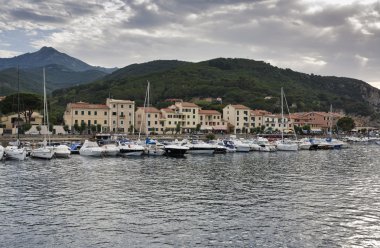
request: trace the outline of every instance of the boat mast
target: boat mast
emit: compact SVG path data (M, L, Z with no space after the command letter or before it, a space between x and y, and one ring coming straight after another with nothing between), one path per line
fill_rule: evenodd
M281 111L282 127L281 136L282 142L283 144L284 139L283 135L285 122L284 120L283 107L283 87L281 87Z
M333 120L332 109L332 104L330 104L330 140L332 137L332 124Z
M146 120L145 116L146 114L146 110L147 100L149 96L149 83L150 85L149 81L147 81L148 83L146 92L144 102L143 109L143 113L142 118L140 123L138 139L139 141L140 139L142 128L142 122L143 124L144 120ZM145 123L146 128L147 130L147 126L146 124L148 123Z
M17 99L17 111L18 115L17 122L17 144L20 145L19 142L19 132L20 128L19 127L20 111L20 97L19 93L20 91L19 74L19 64L17 67L17 80L18 84Z

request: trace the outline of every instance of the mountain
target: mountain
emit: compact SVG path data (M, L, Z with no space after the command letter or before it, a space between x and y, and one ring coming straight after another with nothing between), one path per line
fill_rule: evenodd
M118 68L105 68L97 66L92 66L78 59L74 58L51 47L42 47L39 51L25 54L11 58L0 58L0 95L8 95L17 91L17 67L19 67L20 73L20 79L21 91L40 93L41 92L40 85L42 81L42 67L46 67L47 83L47 88L48 92L58 89L65 88L77 85L89 83L115 71Z
M101 71L94 70L80 71L73 71L61 65L52 64L45 66L46 74L47 92L51 92L58 89L65 88L77 85L88 83L107 75L107 74ZM42 67L36 67L32 68L28 68L20 69L19 72L20 88L22 92L29 92L41 94L42 92ZM8 95L17 92L17 68L8 68L0 71L0 89L1 95Z
M0 70L19 66L21 68L30 68L48 66L46 65L55 64L60 65L64 67L73 71L79 71L94 70L101 71L106 73L110 73L117 68L107 68L92 66L80 60L70 56L64 53L62 53L51 47L43 47L38 51L24 54L11 58L0 58Z
M151 81L151 102L157 106L163 106L164 99L173 98L180 98L186 100L205 97L222 97L223 104L238 103L248 106L253 109L264 109L276 113L280 112L280 88L284 87L287 100L292 112L311 111L328 111L331 103L335 110L340 110L353 115L369 116L373 119L379 119L380 103L380 91L366 83L357 79L329 76L322 76L297 72L287 69L282 69L261 61L242 59L216 58L211 60L195 63L176 61L158 61L125 67L99 80L87 85L58 90L53 93L54 101L63 106L69 102L82 100L94 103L104 102L105 98L110 95L114 98L135 100L138 106L143 104L147 80ZM156 70L150 70L150 68L161 68ZM163 64L170 65L166 69Z

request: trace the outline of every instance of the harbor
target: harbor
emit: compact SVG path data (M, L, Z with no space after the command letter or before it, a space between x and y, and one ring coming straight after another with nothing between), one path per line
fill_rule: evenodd
M353 143L349 149L310 151L263 153L233 153L213 155L200 155L188 154L185 159L148 157L111 157L95 158L73 155L68 159L32 160L19 161L7 160L0 162L0 207L1 215L0 238L4 247L62 247L66 246L81 247L206 247L210 246L269 247L287 246L296 247L377 247L376 238L380 235L378 203L380 157L377 144Z

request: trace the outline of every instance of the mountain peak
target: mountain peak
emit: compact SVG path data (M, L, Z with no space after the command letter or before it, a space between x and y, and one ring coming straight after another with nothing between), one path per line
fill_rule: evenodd
M58 52L55 48L51 47L44 46L37 52L44 53L58 53Z

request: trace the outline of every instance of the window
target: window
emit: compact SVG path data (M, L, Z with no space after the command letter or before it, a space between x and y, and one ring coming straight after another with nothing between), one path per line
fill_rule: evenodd
M122 126L124 124L123 120L121 120L120 123Z
M150 114L148 114L147 117L150 118Z
M88 115L91 115L91 111L88 111Z
M88 120L88 126L91 126L91 120Z
M107 124L107 120L104 120L104 124Z
M78 111L76 109L75 114L76 115L78 115Z
M193 125L195 125L195 122L193 122Z
M122 113L121 111L120 116L123 117L124 115L123 111Z
M132 105L129 105L129 108L132 108Z
M105 110L104 115L107 116L107 112Z
M97 115L97 111L94 111L94 115Z
M237 111L237 115L239 115L239 111Z
M237 117L237 121L239 121L239 117Z
M150 126L150 121L146 122L149 124L146 125Z
M115 116L118 114L116 112L112 112L112 115Z
M155 114L155 118L157 118L157 114Z
M84 115L84 111L81 111L81 115Z
M94 124L96 125L97 124L97 120L94 120Z
M113 108L116 108L116 106L117 105L113 104Z
M131 113L129 113L129 116L131 116Z
M193 109L193 114L195 114L195 109Z
M154 125L157 125L157 121L153 122L156 124Z
M78 120L75 120L75 124L78 124Z
M123 108L123 104L122 103L121 108Z
M114 119L113 122L114 126L116 123L116 121Z
M195 115L193 115L193 119L195 119Z
M169 121L168 124L171 125L171 121Z

